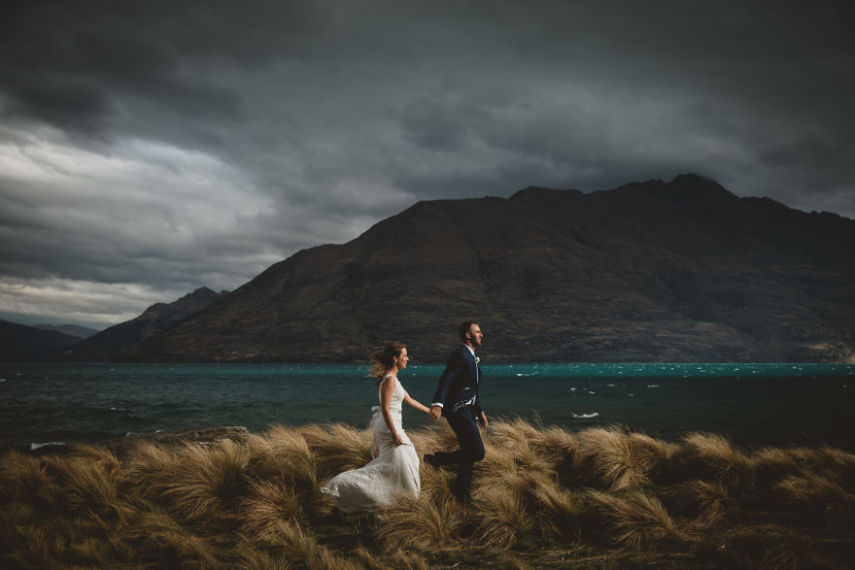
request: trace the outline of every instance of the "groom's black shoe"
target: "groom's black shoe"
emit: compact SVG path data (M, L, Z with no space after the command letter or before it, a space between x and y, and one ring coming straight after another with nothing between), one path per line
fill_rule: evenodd
M437 468L441 467L443 464L437 456L436 454L425 454L424 459L425 463Z
M456 481L452 486L452 492L454 496L457 501L464 509L471 506L472 500L468 487L467 489L460 481Z

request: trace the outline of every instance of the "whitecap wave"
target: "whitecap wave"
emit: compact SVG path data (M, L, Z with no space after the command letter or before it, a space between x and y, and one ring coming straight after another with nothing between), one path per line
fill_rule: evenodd
M661 386L658 384L649 384L648 383L647 388L658 388Z
M599 416L599 412L593 412L589 413L580 413L582 414L571 413L572 417L575 419L587 419L594 418Z
M52 442L36 443L34 442L30 444L30 450L35 451L44 447L53 446L64 446L67 444L64 442Z

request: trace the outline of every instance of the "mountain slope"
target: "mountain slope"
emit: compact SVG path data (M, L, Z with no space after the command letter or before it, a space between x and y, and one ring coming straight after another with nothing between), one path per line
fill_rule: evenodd
M66 361L88 362L107 361L115 358L121 353L131 349L147 338L198 312L223 296L226 292L218 293L203 287L171 303L158 303L150 307L139 316L133 319L108 328L76 344L64 352L60 358Z
M738 198L711 180L685 174L670 182L652 181L594 193L528 188L507 199L448 200L421 202L377 224L350 243L307 249L273 266L216 304L142 344L123 358L159 361L296 361L363 360L369 349L392 337L406 341L415 361L440 361L456 342L454 330L458 320L477 319L485 332L484 354L491 361L836 361L852 359L855 343L850 332L855 319L855 265L850 254L855 248L855 222L835 215L797 212L768 199Z
M80 339L88 338L98 333L98 330L76 325L64 324L62 325L35 325L35 328L42 330L53 330Z
M43 330L38 328L0 320L0 361L7 362L28 362L50 360L64 349L78 342L80 338L52 330Z

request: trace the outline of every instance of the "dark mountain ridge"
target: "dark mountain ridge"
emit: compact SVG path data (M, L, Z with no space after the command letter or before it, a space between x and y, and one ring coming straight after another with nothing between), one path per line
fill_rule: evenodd
M88 362L96 362L112 360L122 353L133 348L149 337L200 311L225 295L225 291L217 293L206 287L202 287L170 303L157 303L149 307L138 317L110 327L78 343L64 351L58 358L65 361Z
M34 327L43 330L52 330L81 339L88 338L98 333L98 330L71 324L54 325L41 324Z
M153 361L362 361L370 348L392 337L407 341L415 361L440 361L455 343L455 323L465 319L479 320L485 333L484 356L496 361L853 361L855 302L855 222L836 215L798 212L766 198L739 198L709 179L683 174L670 182L650 181L587 194L577 191L527 188L508 198L424 201L382 221L351 242L306 249L273 266L222 300L123 355L123 359Z
M43 361L49 359L57 353L79 342L80 338L54 330L46 330L36 327L0 320L0 362L20 362Z

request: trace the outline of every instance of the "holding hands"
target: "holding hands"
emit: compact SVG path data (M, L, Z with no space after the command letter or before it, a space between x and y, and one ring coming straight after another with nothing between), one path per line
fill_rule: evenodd
M442 408L439 406L432 406L427 413L428 417L433 421L438 421L441 417ZM485 429L487 428L489 423L485 413L481 410L479 417L478 415L477 422Z

